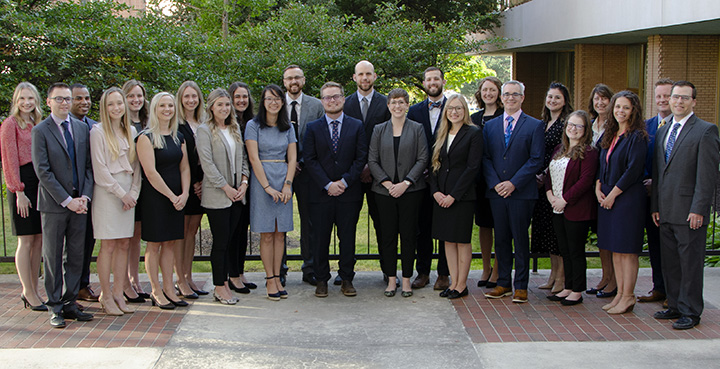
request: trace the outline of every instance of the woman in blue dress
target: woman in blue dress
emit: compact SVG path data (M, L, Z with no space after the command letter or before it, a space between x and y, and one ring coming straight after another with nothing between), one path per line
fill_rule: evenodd
M292 197L292 185L296 164L296 139L294 131L291 127L286 109L285 95L278 85L267 85L261 94L258 114L247 125L245 133L245 142L252 169L250 192L250 231L261 233L260 252L266 274L266 287L268 299L276 301L288 296L281 283L279 277L285 243L285 233L293 230Z

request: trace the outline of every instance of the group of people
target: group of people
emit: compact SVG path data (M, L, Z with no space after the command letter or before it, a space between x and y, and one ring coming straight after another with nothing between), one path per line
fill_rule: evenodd
M394 297L399 286L404 297L429 284L434 240L438 240L439 254L435 289L450 299L465 297L472 256L473 218L479 227L484 270L477 287L492 288L484 295L494 300L512 295L512 302L528 302L529 251L551 255L551 275L542 287L552 290L548 298L567 306L582 303L584 292L614 299L602 308L612 315L632 311L643 233L647 227L655 289L639 301L667 300L667 309L656 314L659 319L678 319L673 326L682 330L698 324L702 310L702 267L705 235L720 153L717 127L694 116L696 89L690 82L659 80L655 90L659 116L644 122L639 97L628 90L614 94L602 83L593 88L587 112L573 110L568 89L558 82L549 85L540 121L522 111L526 87L519 81L481 80L475 95L481 111L471 115L466 99L457 93L444 97L444 71L431 66L422 73L426 99L412 106L407 91L397 88L383 95L373 89L377 75L371 62L360 61L352 74L358 90L347 96L341 84L329 81L320 88L320 99L304 94L305 77L301 66L289 65L282 74L284 89L271 83L260 92L257 113L248 85L237 81L227 89L214 89L205 100L198 84L186 80L175 95L161 91L148 103L142 83L132 80L104 91L100 100L100 124L87 118L90 100L86 86L55 83L46 92L50 115L43 121L39 91L26 81L16 87L10 114L0 128L0 141L15 234L19 237L16 261L25 307L51 312L50 326L65 327L65 319L92 320L75 299L98 299L109 316L134 312L127 304L150 301L162 309L173 309L206 293L191 279L195 239L202 215L206 213L213 239L211 258L214 301L230 305L239 301L232 292L245 294L258 287L243 276L248 230L259 233L267 299L286 300L285 234L293 229L293 196L299 211L303 281L315 286L315 297L327 297L330 279L329 248L334 226L339 240L338 274L333 281L345 296L355 296L354 277L356 227L365 196L374 226L387 297ZM585 248L589 230L597 231L604 275L598 285L587 290ZM96 238L102 241L97 261L101 292L97 298L89 287L89 262ZM153 290L145 294L137 279L141 238L146 241L145 266ZM41 301L37 279L41 254L44 259L47 302ZM493 242L497 258L491 264ZM401 273L398 277L398 238Z

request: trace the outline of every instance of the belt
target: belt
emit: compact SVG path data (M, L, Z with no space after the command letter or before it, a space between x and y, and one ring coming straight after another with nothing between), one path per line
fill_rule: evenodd
M262 162L267 162L280 163L284 163L287 161L283 159L272 160L270 159L267 160L259 160Z

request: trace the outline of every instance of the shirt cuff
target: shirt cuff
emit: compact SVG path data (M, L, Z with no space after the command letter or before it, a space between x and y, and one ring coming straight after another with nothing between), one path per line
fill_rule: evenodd
M70 196L68 196L64 201L59 204L63 207L67 207L68 203L72 201L72 197Z

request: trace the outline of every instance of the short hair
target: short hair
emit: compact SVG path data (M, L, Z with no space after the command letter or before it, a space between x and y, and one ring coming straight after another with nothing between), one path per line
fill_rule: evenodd
M696 99L697 92L696 88L691 82L683 80L673 83L673 85L671 91L676 87L691 87L692 91L692 99Z
M47 97L49 98L52 93L55 89L61 88L70 89L69 85L65 84L67 83L60 82L56 82L56 83L51 84L47 92Z
M511 80L504 83L501 88L501 93L504 93L504 90L507 85L515 85L519 86L521 90L521 94L523 94L524 96L525 86L522 82L515 80Z
M674 81L668 78L662 78L655 82L654 87L657 87L663 85L673 85L674 83Z
M303 70L299 65L293 64L291 64L289 65L283 69L282 74L284 77L284 74L287 70L292 69L298 69Z
M322 86L320 89L320 96L323 97L323 91L328 88L335 87L340 89L343 96L345 95L344 88L340 84L335 82L329 81L322 85Z
M588 112L593 120L595 118L599 115L596 110L595 112L593 101L595 94L597 94L610 100L614 95L613 91L606 85L601 83L597 83L591 92L589 99L588 108Z
M81 83L74 83L68 87L72 90L71 91L77 88L79 89L83 89L83 88L87 89L87 86Z
M503 104L501 99L502 83L500 79L495 76L488 76L480 80L477 90L474 95L477 103L481 109L485 109L485 103L482 99L482 95L481 90L484 83L488 81L492 83L496 86L498 90L498 94L496 104L499 108L503 108Z
M409 103L409 95L407 91L401 88L395 88L389 92L387 97L388 103L389 104L391 99L399 98L403 98L406 103Z
M424 79L427 73L433 71L439 71L441 75L441 78L444 79L444 73L440 68L433 66L429 66L431 67L426 68L423 73L423 79Z

